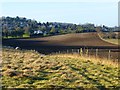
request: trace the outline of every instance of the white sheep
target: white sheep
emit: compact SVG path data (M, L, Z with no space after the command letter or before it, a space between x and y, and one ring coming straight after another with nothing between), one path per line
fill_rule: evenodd
M17 47L15 49L17 50L21 48Z

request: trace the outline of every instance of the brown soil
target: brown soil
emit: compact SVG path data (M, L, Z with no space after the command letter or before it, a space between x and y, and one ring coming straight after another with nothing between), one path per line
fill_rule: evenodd
M60 35L45 37L39 38L35 38L19 39L9 39L3 40L3 45L7 45L15 47L17 46L24 49L34 49L38 51L45 52L45 53L47 52L48 53L60 51L64 49L66 50L67 49L75 48L75 49L83 47L81 48L92 48L96 49L94 48L105 49L118 49L118 46L104 41L101 39L99 37L97 33L78 33L76 34L70 34Z

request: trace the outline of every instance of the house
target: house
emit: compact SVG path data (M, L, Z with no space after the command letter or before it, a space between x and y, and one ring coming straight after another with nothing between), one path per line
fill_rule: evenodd
M44 33L40 30L36 30L35 32L34 30L34 34L42 34Z
M29 36L31 37L39 37L43 36L43 32L40 30L36 30L33 32L34 33Z

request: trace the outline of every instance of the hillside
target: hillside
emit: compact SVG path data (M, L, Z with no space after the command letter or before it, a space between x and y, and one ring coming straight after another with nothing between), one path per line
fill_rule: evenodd
M95 28L96 28L94 24L90 24L80 25L69 23L51 22L48 22L44 23L46 22L41 23L36 21L37 20L28 19L24 17L18 17L20 16L15 17L11 17L7 16L7 17L2 16L1 18L0 16L2 31L2 37L5 38L15 38L27 36L28 37L44 36L46 36L55 35L69 33L78 32L76 33L83 32L96 32Z
M109 46L113 47L117 46L116 47L118 46L114 44L112 44L103 40L99 37L97 33L75 33L77 34L73 33L75 34L70 34L60 35L52 36L40 38L36 38L20 39L9 39L3 40L3 45L6 44L11 45L15 45L20 47L25 46L29 46L27 47L33 46L31 47L36 46L87 46L85 47L93 46L98 47L96 46L101 47L107 46L106 47L108 46L109 48Z
M104 41L101 39L100 38L97 33L75 33L71 34L59 35L53 36L42 38L36 38L35 40L45 41L47 42L42 42L43 44L58 45L59 47L59 45L63 46L61 45L66 46L115 46L115 45ZM31 39L29 40L33 40L35 39Z
M120 45L119 41L120 43L120 39L104 39L104 41L108 42L113 44Z
M38 22L35 20L30 19L23 17L15 16L17 17L12 17L6 16L8 17L1 16L3 17L0 17L1 24L2 30L2 38L11 38L28 37L45 36L58 35L60 34L75 33L92 32L94 32L98 31L97 28L99 27L101 28L99 28L101 32L109 32L110 34L111 30L114 34L115 31L119 31L119 27L109 27L104 25L102 26L95 26L95 25L90 23L84 24L76 24L70 23L54 22L45 22L47 23L43 22L43 23Z
M116 90L120 87L119 82L118 74L120 71L119 71L117 66L119 66L113 63L111 64L103 63L101 62L105 60L97 61L86 58L87 59L79 57L81 56L67 55L43 55L38 53L34 51L27 50L19 50L9 49L3 48L2 57L2 76L2 87L9 88L89 88L87 89L94 88L99 89L103 90L103 89L107 88L111 89L112 88L115 90L115 88L117 88Z

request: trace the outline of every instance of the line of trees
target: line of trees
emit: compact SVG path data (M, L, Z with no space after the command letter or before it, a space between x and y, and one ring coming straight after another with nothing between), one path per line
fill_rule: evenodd
M8 36L15 37L23 37L24 31L24 30L18 27L14 30L12 30L10 31L5 29L2 31L2 35L3 37L7 37L8 39Z
M120 32L119 31L115 32L111 31L107 32L102 32L101 27L97 27L96 30L102 38L107 39L120 39Z
M50 22L42 23L38 22L35 20L27 19L24 17L20 17L16 16L18 17L2 17L0 18L2 30L2 37L4 37L8 38L9 36L14 37L23 37L24 35L29 36L35 35L34 34L34 32L38 30L42 31L43 35L43 36L56 35L60 34L75 33L93 32L96 32L96 26L95 28L94 24L90 24L78 25L70 23L64 23Z

